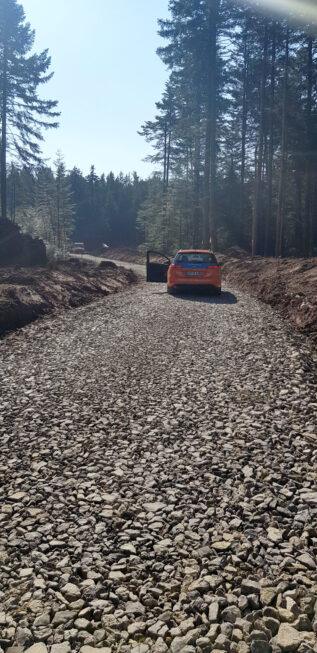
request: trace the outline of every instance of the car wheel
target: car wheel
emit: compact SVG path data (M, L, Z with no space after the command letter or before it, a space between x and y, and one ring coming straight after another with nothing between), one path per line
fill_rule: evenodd
M172 288L167 288L167 292L170 296L171 295L175 296L177 293L176 289Z

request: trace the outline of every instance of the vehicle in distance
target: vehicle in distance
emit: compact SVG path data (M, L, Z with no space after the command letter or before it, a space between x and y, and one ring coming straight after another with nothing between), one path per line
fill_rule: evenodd
M84 243L80 242L73 243L73 244L71 248L71 252L74 254L84 254L85 252L85 247Z
M167 283L167 289L170 294L176 294L187 289L204 290L216 295L221 295L221 266L213 253L207 250L189 249L179 250L173 260L170 259L163 254L153 251L147 252L147 282Z

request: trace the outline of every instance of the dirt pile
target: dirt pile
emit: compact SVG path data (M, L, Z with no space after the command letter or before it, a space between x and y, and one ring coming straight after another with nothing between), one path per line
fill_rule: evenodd
M16 224L14 224L8 220L0 220L0 256L1 266L8 266L17 265L25 267L29 266L46 265L47 261L46 248L44 242L38 238L34 238L27 234L21 233L20 227Z
M43 315L49 314L61 309L66 309L86 304L100 297L115 293L130 284L136 281L136 276L132 271L112 265L99 267L84 261L72 260L66 263L59 263L50 268L0 268L0 335L6 332L23 326Z
M317 258L311 259L286 259L280 260L260 258L241 258L237 259L223 256L223 273L225 281L232 285L248 292L268 304L278 309L283 316L290 320L295 328L311 336L317 343Z

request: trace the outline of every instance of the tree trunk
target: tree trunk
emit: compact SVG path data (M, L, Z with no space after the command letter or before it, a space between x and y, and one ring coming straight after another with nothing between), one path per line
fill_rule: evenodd
M312 201L312 216L316 216L317 214L317 176L316 163L314 164L313 173L313 178ZM317 220L315 219L313 220L312 229L312 246L313 254L317 249Z
M2 219L7 219L7 100L8 102L7 93L7 88L8 84L7 75L7 69L8 63L7 59L8 55L6 45L3 51L3 63L2 86L2 95L1 118L1 150L0 154L1 182L1 215Z
M243 39L243 77L242 104L241 139L241 170L240 174L241 186L239 201L239 210L240 216L239 223L241 228L245 221L245 189L246 167L246 148L247 138L248 116L248 104L249 82L249 56L248 37L249 21L247 16L245 24Z
M165 122L164 131L164 145L163 164L163 185L165 190L166 184L166 180L167 174L166 176L167 166L167 135L168 131L167 129L167 125Z
M171 150L171 126L167 127L165 147L165 178L163 192L163 248L169 253L171 237L170 231L169 196L168 198L169 192L170 166Z
M276 24L274 21L272 28L272 44L271 67L271 78L270 101L269 137L268 168L268 201L265 228L265 236L264 253L266 257L273 252L271 238L273 203L273 174L274 152L274 134L275 112L275 95L276 73Z
M249 63L248 40L248 22L246 22L243 40L244 45L244 49L243 80L243 89L242 112L242 122L241 145L241 174L242 196L245 182L246 158L246 145L247 129L248 107L248 71Z
M11 183L10 204L10 208L9 206L10 214L10 218L11 222L15 223L16 211L16 171L14 165L12 165L11 170Z
M311 143L312 133L312 107L313 101L312 97L313 93L313 39L310 35L308 39L307 48L307 93L306 126L306 146L307 150L306 155L306 190L305 203L304 226L304 253L307 257L312 255L313 229L313 216L312 212L313 200L313 184Z
M208 78L208 93L207 116L206 139L205 176L205 211L204 221L205 223L204 236L205 247L211 247L213 250L217 248L217 230L216 207L216 188L217 166L217 63L217 30L219 14L219 0L208 0L208 21L209 43Z
M194 136L193 184L193 203L192 207L193 225L194 225L193 232L194 233L193 246L198 248L204 241L203 225L201 203L201 178L200 174L201 168L201 130L196 128ZM196 113L196 124L200 126L201 122L201 109L200 96L198 95L196 99L197 100Z
M263 47L263 58L261 78L260 103L260 118L258 155L256 168L255 191L254 209L252 227L252 256L258 255L258 238L260 215L262 211L262 181L264 154L264 150L266 123L266 92L267 70L268 48L268 22L266 19Z
M60 210L60 199L61 187L59 175L58 174L57 181L57 246L59 251L61 248L61 231Z
M288 127L287 122L288 107L287 109L288 95L289 63L289 28L287 28L285 50L285 65L284 76L283 97L282 120L281 153L281 165L279 189L278 206L276 229L276 243L275 252L276 258L282 257L283 243L284 217L285 209L285 195L287 171L287 129Z
M296 255L300 254L299 248L300 248L303 241L303 227L302 204L302 179L299 160L296 160L295 163L295 202L295 219L294 242L296 249L297 247Z
M210 207L210 144L211 140L210 131L210 121L207 119L206 132L205 159L204 170L204 216L203 235L203 239L204 247L208 248L210 241L210 225L209 221Z
M169 187L170 173L171 151L171 128L169 128L167 143L167 149L166 168L166 190L167 192Z

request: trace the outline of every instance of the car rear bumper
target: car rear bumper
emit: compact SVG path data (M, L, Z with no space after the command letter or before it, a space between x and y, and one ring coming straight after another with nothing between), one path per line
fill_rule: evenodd
M221 292L221 286L220 286L206 282L194 283L189 283L185 283L177 284L168 284L168 290L171 291L185 292L188 291L205 291L217 293Z

